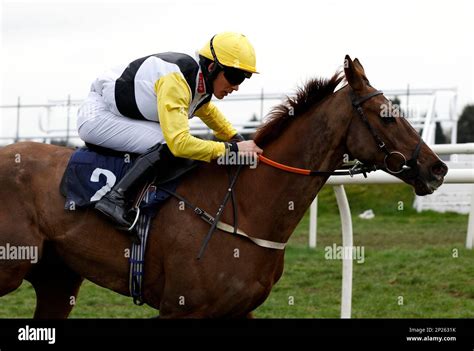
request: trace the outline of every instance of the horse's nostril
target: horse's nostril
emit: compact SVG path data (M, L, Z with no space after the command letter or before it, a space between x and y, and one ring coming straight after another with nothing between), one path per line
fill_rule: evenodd
M441 162L437 162L436 164L432 166L431 170L434 175L442 177L446 175L448 170L448 168L445 163Z

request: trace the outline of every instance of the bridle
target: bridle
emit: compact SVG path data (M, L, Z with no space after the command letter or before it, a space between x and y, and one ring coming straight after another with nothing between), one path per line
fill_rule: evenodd
M384 170L392 174L399 174L403 172L410 178L416 178L419 173L419 168L417 162L423 141L420 135L419 141L409 160L399 151L390 151L370 123L362 107L363 103L378 95L383 95L383 91L377 90L359 98L354 92L351 92L351 99L352 105L356 110L363 123L367 126L379 149L385 154L384 161ZM287 172L311 176L334 176L362 174L366 177L366 173L374 171L377 169L374 164L371 166L358 163L351 169L347 171L325 171L302 169L285 165L272 160L260 154L259 156L260 161L273 167L283 170ZM402 160L400 169L393 169L388 165L390 158L398 157Z
M384 164L385 170L392 174L399 174L403 172L408 173L410 178L416 178L419 173L419 168L417 162L423 141L420 135L419 141L412 154L411 158L408 161L402 152L396 151L390 151L387 147L385 143L376 132L370 123L362 107L363 103L378 95L383 95L383 91L377 90L366 95L359 97L352 92L352 104L358 113L359 116L370 132L380 150L385 153ZM391 169L388 163L391 157L399 157L402 161L402 166L398 169Z

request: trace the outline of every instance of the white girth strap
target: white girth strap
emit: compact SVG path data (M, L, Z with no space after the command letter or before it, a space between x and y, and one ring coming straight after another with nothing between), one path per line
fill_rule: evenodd
M281 250L285 249L286 243L283 243L266 240L252 237L247 234L239 229L237 229L236 234L247 238L257 245L263 247L273 249ZM223 222L219 221L216 227L222 231L229 233L234 234L234 227L230 225Z

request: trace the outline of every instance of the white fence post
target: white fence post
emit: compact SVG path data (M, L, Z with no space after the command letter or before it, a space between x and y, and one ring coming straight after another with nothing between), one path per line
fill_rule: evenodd
M312 248L316 248L317 244L317 215L318 197L316 196L312 203L310 207L310 222L309 243L309 247Z
M346 194L343 185L333 186L340 213L341 220L342 234L343 252L346 252L346 248L352 252L353 242L352 222L350 209ZM353 263L352 256L348 257L344 254L342 262L343 267L342 270L341 318L351 318L352 283L353 267Z
M470 213L469 211L468 227L466 241L466 247L467 249L471 249L473 248L474 238L474 186L472 186L471 196Z

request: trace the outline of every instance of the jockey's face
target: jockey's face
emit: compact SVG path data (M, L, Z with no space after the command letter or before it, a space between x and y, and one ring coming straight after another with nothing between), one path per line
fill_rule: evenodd
M234 91L236 91L239 89L239 85L232 85L226 78L223 71L221 71L214 80L213 83L213 90L214 96L218 99L222 99L229 94L230 94Z

